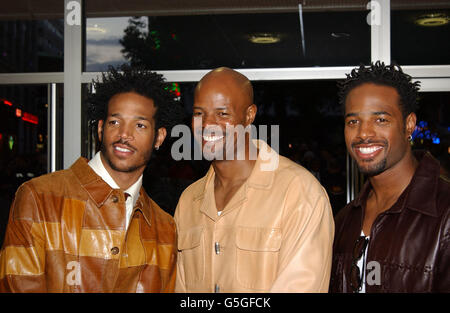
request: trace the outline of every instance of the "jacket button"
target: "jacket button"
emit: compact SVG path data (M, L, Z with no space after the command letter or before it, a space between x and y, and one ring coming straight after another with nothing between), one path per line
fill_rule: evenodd
M111 251L112 255L117 255L119 252L119 248L117 247L113 247L112 249L111 247Z
M113 196L112 199L113 202L116 203L118 202L118 197L117 196Z

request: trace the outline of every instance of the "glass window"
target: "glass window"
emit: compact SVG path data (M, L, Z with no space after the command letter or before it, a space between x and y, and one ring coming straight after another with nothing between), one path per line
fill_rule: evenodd
M146 65L155 70L205 69L226 66L237 68L302 67L325 66L345 66L370 63L370 27L367 22L367 12L364 1L355 1L352 6L347 6L333 4L317 6L307 4L300 9L295 0L290 5L282 10L275 7L248 13L249 9L235 8L224 8L220 10L205 9L196 13L194 8L188 7L183 11L172 11L168 7L158 11L168 15L156 15L150 4L134 11L138 16L123 16L122 11L105 8L101 13L112 17L97 17L101 14L87 4L86 39L86 71L105 71L108 65L117 65L127 62ZM131 8L123 12L132 13ZM220 14L225 10L228 14Z
M11 202L18 187L24 182L34 177L47 173L48 167L47 157L48 139L48 85L0 85L0 200L0 242L2 242Z
M63 12L64 8L63 3L58 1L51 1L27 2L25 5L24 1L11 1L2 3L2 8L0 16L0 73L54 72L63 72L64 28Z
M432 5L427 1L419 1L409 2L392 0L391 23L391 48L392 54L391 59L401 65L419 65L450 64L450 1L433 1Z
M415 132L413 134L413 149L425 149L431 152L433 156L439 160L442 168L442 172L446 177L450 177L450 92L426 92L420 93L419 104L419 108L416 113L417 115L417 124Z

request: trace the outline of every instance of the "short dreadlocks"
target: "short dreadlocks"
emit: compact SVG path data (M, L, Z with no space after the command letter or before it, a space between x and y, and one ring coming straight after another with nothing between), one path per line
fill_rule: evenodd
M370 66L366 67L362 65L357 69L353 69L350 74L347 74L346 80L338 82L339 94L339 102L344 108L347 95L353 89L365 83L372 83L378 85L383 85L392 87L396 89L399 95L400 101L400 107L404 118L412 112L415 112L417 105L417 101L420 82L413 82L411 77L403 72L400 66L394 64L390 65L386 65L382 62L378 61L374 64L373 62Z
M88 100L87 113L90 125L97 139L97 128L99 120L105 120L107 116L108 104L111 98L117 94L129 92L134 92L142 96L152 99L157 110L154 118L156 130L162 127L166 128L169 135L172 127L182 121L184 115L184 111L179 101L175 101L175 96L170 90L169 85L161 75L143 68L132 67L128 65L123 65L116 68L110 66L108 72L102 74L102 80L93 81L95 92L88 95Z

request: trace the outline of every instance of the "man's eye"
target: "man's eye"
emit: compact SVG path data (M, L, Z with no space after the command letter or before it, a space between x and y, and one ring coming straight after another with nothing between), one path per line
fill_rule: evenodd
M226 116L230 115L226 112L219 112L219 114L218 112L219 116Z
M348 120L347 123L347 125L351 125L349 126L357 124L357 120Z
M118 123L118 121L116 120L111 120L107 123L110 125L117 125Z
M381 123L389 122L388 121L388 120L384 118L378 118L377 121Z
M146 125L139 123L137 125L138 128L145 129L146 127Z
M193 112L193 116L200 116L203 114L200 112Z

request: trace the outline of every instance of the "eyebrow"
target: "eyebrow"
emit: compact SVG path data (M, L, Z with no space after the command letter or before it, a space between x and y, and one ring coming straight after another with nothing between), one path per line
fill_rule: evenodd
M227 107L218 107L213 109L216 111L221 110L226 110L230 108ZM200 110L204 110L204 108L202 107L197 106L193 106L193 110L196 109Z
M134 116L134 119L137 120L141 120L150 121L150 119L146 117L142 116ZM121 114L119 113L115 113L110 115L113 117L121 117Z
M392 116L391 114L385 111L377 111L375 112L371 112L372 115L387 115ZM349 113L344 116L345 118L350 117L352 117L360 115L359 113Z

